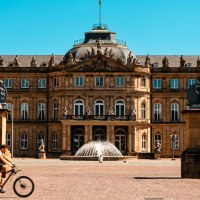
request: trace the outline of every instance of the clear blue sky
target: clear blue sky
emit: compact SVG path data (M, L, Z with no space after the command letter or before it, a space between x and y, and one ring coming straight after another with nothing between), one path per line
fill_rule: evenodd
M98 23L98 0L0 0L0 55L47 55L53 53L57 55L64 55L73 45L74 40L80 39L84 38L84 32L91 30L93 24ZM137 55L149 54L152 55L200 55L200 0L102 0L102 23L108 24L110 30L116 32L118 39L126 40L128 47Z

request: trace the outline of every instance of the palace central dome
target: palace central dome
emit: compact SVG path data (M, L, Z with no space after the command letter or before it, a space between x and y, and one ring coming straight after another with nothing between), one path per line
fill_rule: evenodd
M106 54L110 55L117 60L123 61L124 64L128 63L127 62L128 55L130 54L130 50L127 48L126 43L125 41L116 39L116 33L109 31L107 25L93 25L93 27L92 31L88 32L85 33L85 38L81 40L76 40L72 49L71 49L66 53L65 58L67 58L71 53L73 56L74 61L78 62L84 60L89 56L100 53L105 55ZM100 47L98 48L97 42L98 43L100 43ZM134 54L132 54L133 58L136 58Z

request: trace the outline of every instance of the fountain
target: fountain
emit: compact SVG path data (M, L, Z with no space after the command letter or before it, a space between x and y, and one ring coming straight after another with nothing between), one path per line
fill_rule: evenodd
M69 156L65 154L61 155L60 158L62 160L85 160L96 161L98 160L101 164L103 161L108 161L125 160L129 159L136 158L136 156L123 156L119 150L115 147L115 145L107 141L92 141L90 142L85 144L78 150L74 156Z
M75 155L76 156L91 156L100 158L99 157L101 156L106 157L106 156L111 157L113 156L120 157L122 156L121 152L111 143L107 141L93 141L84 145L79 149Z

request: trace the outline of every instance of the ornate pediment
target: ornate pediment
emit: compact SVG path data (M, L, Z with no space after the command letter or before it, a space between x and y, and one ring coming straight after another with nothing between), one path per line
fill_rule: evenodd
M99 56L94 56L94 57L90 59L85 62L81 62L80 64L74 65L69 68L67 68L67 71L73 71L90 72L128 72L132 70L128 67L119 62L114 59L105 57L106 56L101 55Z

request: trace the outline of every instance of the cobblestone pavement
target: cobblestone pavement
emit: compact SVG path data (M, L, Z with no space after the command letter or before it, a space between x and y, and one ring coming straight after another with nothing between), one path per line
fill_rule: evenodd
M180 158L173 161L169 159L153 160L140 160L134 159L125 161L106 161L102 163L98 163L97 161L62 161L58 159L48 159L44 160L23 158L13 159L19 169L23 170L21 174L29 176L35 181L35 192L27 199L36 200L100 200L104 199L107 200L163 200L200 200L200 180L196 179L180 179ZM0 195L0 199L12 199L16 200L21 199L14 194L12 187L13 180L5 187L6 193Z

